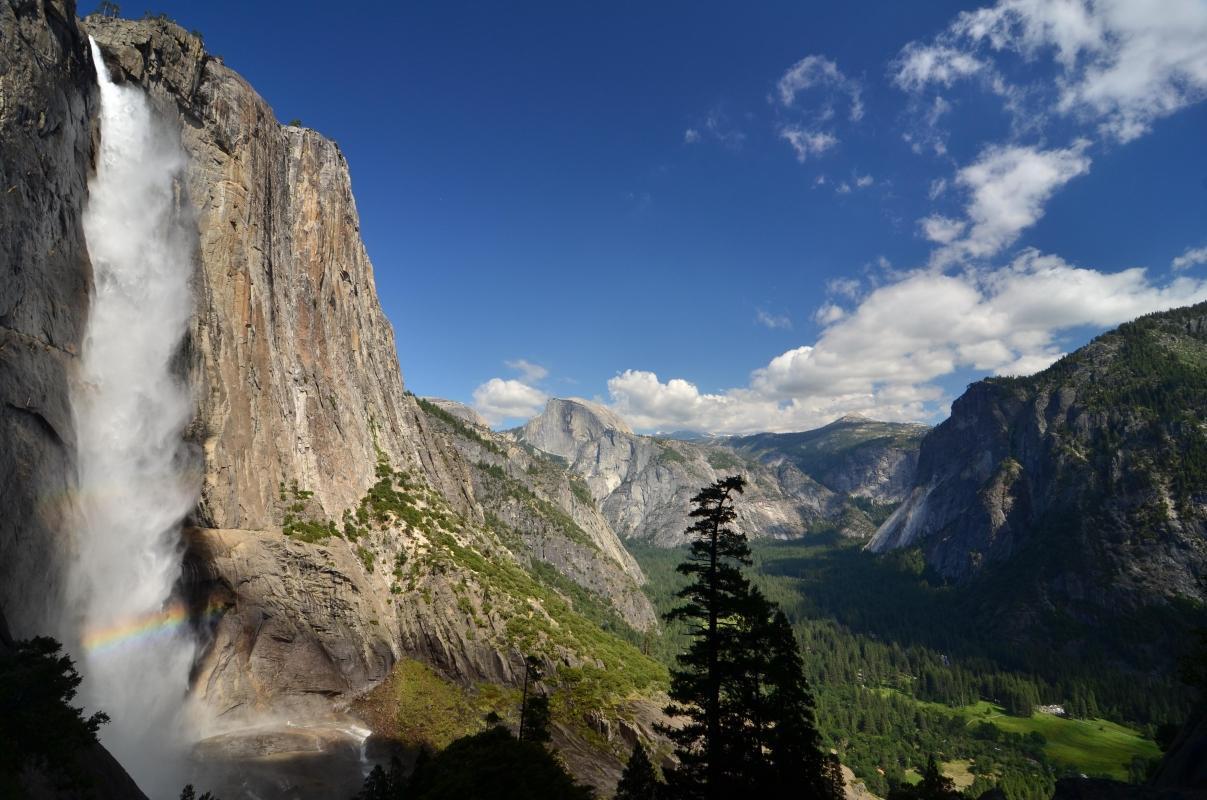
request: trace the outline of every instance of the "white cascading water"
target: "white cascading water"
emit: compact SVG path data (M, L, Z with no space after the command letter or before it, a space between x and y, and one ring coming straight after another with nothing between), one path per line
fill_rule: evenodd
M71 586L81 641L82 698L90 709L103 709L112 719L101 731L102 740L150 796L175 796L180 792L185 735L184 711L194 647L184 610L172 597L181 571L181 522L196 501L196 474L181 436L192 410L187 388L171 367L190 320L194 233L181 217L176 188L186 162L177 136L156 116L145 94L138 88L113 84L95 41L91 49L98 76L101 105L100 155L82 222L95 279L81 356L80 378L71 398L77 426L80 529Z

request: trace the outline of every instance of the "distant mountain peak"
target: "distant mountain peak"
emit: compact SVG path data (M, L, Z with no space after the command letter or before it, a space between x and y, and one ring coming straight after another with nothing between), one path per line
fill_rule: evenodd
M566 398L550 398L540 417L551 415L559 415L569 424L573 424L572 420L577 420L588 425L606 430L614 430L629 434L634 433L630 425L615 412L603 405L584 398L570 397Z

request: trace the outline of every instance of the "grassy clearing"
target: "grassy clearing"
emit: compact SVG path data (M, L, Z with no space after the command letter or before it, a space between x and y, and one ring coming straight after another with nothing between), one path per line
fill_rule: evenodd
M1001 707L984 701L955 709L941 704L916 701L919 705L962 716L969 726L990 723L1003 731L1023 735L1038 733L1045 738L1044 753L1052 761L1090 775L1106 774L1123 781L1128 780L1128 767L1134 757L1153 759L1161 757L1157 745L1131 728L1103 719L1080 720L1036 712L1027 718L1006 715Z
M1037 713L1026 719L999 715L992 717L992 722L1003 730L1020 733L1039 732L1048 741L1043 750L1053 761L1069 765L1089 774L1109 774L1120 780L1128 780L1128 766L1134 756L1149 759L1160 758L1160 751L1156 744L1129 728L1103 719L1084 720L1070 719Z
M448 680L420 661L404 658L397 663L390 678L361 702L358 709L378 732L411 747L428 746L440 750L456 739L486 729L487 715L493 712L505 720L513 716L519 705L519 691L489 684L466 688Z
M976 779L976 775L971 772L972 761L967 759L959 759L940 763L940 770L943 775L952 779L957 789L962 791L972 785ZM916 785L922 781L922 775L915 768L909 768L904 771L904 780L907 784Z

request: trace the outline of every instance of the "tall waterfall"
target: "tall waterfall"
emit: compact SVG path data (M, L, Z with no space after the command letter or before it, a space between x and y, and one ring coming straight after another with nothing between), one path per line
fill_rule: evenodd
M194 648L182 608L172 597L181 569L181 522L196 500L195 480L181 435L192 411L187 389L172 368L190 317L194 235L181 215L176 189L186 163L177 135L158 118L140 88L113 84L95 41L91 43L101 97L100 156L82 221L95 279L82 351L80 377L72 398L78 436L79 510L78 550L70 583L82 641L82 698L90 709L103 709L112 719L101 731L102 740L150 796L174 796L180 789L185 701Z

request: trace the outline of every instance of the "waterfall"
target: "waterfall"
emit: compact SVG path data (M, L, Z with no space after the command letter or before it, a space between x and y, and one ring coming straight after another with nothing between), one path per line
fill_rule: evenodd
M172 596L181 572L181 522L196 501L196 475L181 436L192 411L188 390L172 368L191 315L190 280L196 234L181 217L177 186L186 162L177 134L158 117L140 88L113 84L95 41L90 44L100 89L100 154L82 221L95 279L76 386L71 397L78 439L79 528L70 584L81 642L82 698L90 709L102 709L112 718L100 733L103 742L151 796L176 796L183 782L184 710L194 646L183 607Z

